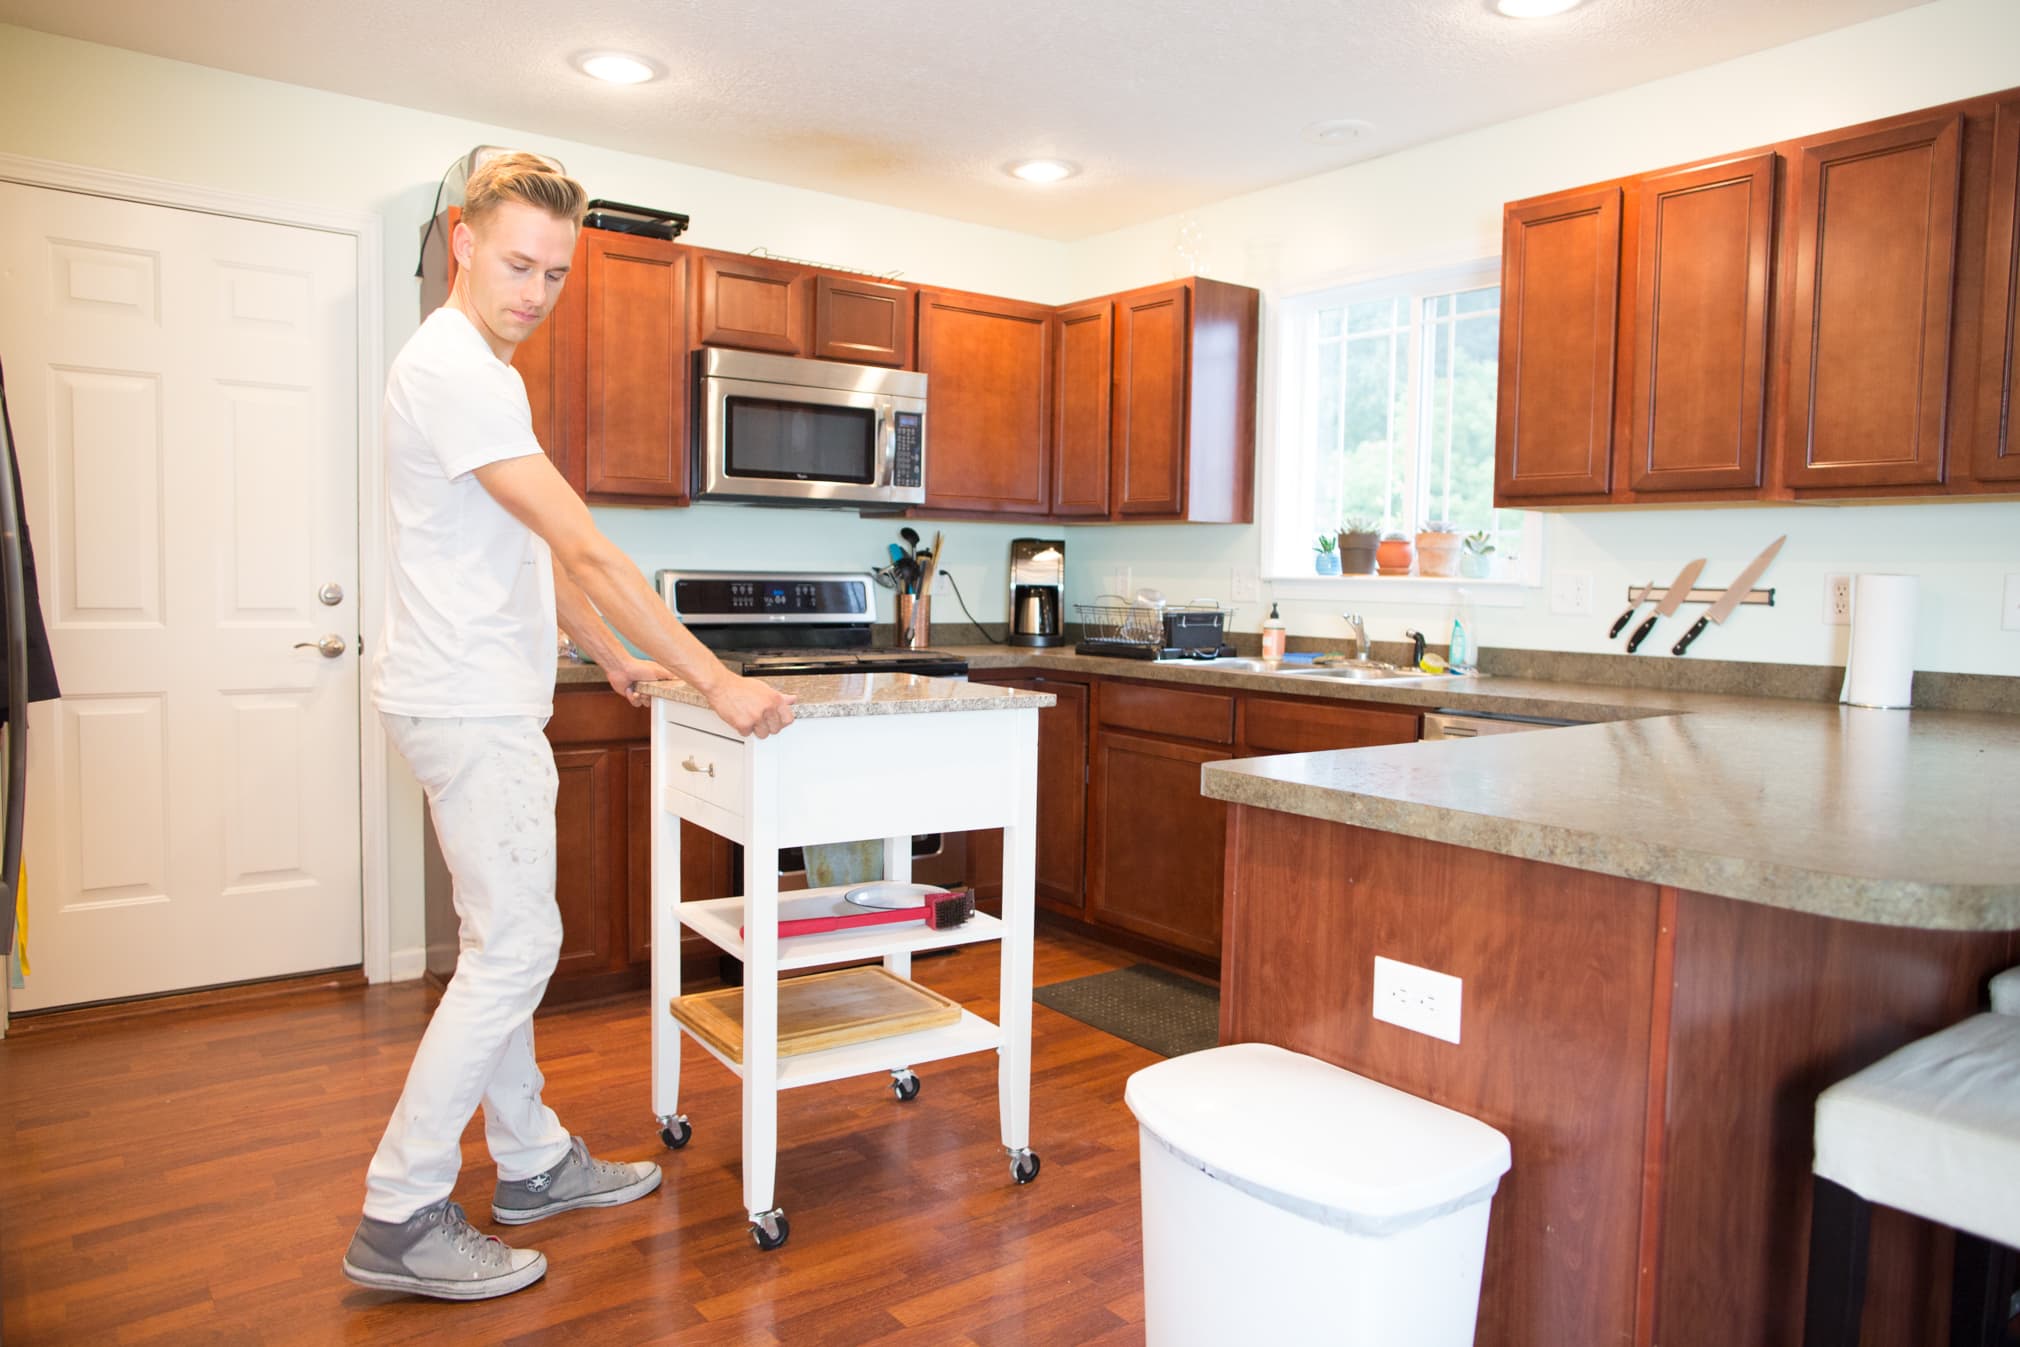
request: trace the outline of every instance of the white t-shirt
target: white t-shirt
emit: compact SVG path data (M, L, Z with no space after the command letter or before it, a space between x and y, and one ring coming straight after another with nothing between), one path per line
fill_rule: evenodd
M556 616L550 551L546 543L499 505L472 474L487 463L543 452L533 432L525 386L518 372L497 358L467 316L446 306L431 313L396 357L387 375L384 433L391 533L387 609L374 663L374 701L382 712L420 717L551 716L556 667Z

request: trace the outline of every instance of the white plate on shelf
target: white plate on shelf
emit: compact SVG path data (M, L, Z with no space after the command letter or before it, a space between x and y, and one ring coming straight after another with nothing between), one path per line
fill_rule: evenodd
M885 910L922 907L929 895L945 892L941 887L931 885L885 881L856 886L847 890L844 895L847 902L858 907Z

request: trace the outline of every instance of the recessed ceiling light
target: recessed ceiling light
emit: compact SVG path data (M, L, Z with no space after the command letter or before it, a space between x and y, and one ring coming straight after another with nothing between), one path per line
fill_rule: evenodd
M1032 159L1012 163L1005 166L1005 171L1021 180L1036 184L1049 184L1075 175L1080 171L1079 166L1068 161L1048 159Z
M1496 8L1504 16L1521 19L1543 18L1561 14L1577 6L1582 0L1496 0Z
M1309 141L1323 145L1340 145L1352 142L1373 129L1373 124L1365 120L1350 118L1337 118L1314 122L1303 128L1302 136Z
M649 81L657 77L660 71L656 65L642 57L622 52L598 51L583 53L575 58L575 65L585 73L597 79L614 84L635 84Z

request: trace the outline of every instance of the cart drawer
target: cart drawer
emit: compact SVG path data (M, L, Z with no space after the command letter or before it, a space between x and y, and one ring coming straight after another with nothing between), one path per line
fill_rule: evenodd
M745 742L682 725L669 725L666 742L669 760L667 778L670 789L735 815L742 815L747 752Z

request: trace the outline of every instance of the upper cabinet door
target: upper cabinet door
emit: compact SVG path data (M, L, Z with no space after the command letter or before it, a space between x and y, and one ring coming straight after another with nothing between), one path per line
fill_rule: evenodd
M1115 305L1113 401L1110 439L1112 512L1119 517L1182 517L1185 511L1188 372L1190 327L1189 288L1183 283L1123 297Z
M1785 475L1792 488L1935 484L1942 480L1960 163L1961 116L1953 115L1875 133L1821 137L1803 144L1791 211L1797 260L1789 307L1790 363L1783 446Z
M1501 330L1498 388L1495 499L1499 500L1604 496L1610 490L1621 232L1621 189L1612 187L1509 205L1504 216Z
M1973 454L1973 474L1982 481L2020 481L2020 406L2016 406L2016 374L2020 367L2020 247L2020 98L2001 103L1996 110L1978 400L1979 414Z
M687 422L685 250L665 241L601 231L592 234L587 253L586 422L586 485L589 496L677 503L687 500Z
M1053 411L1052 513L1063 517L1105 517L1109 512L1113 306L1104 300L1058 310L1056 319L1057 367Z
M704 252L697 255L695 345L718 346L797 356L808 353L806 332L810 273L790 264L745 256Z
M912 365L915 293L911 287L821 273L814 277L814 333L812 355L822 359L905 368Z
M1048 307L975 294L927 290L919 294L918 366L929 379L926 442L926 509L1031 514L1046 513L1049 464L1052 312Z
M1635 358L1629 484L1635 492L1758 487L1762 479L1770 275L1777 157L1772 152L1728 163L1653 177L1640 184Z

